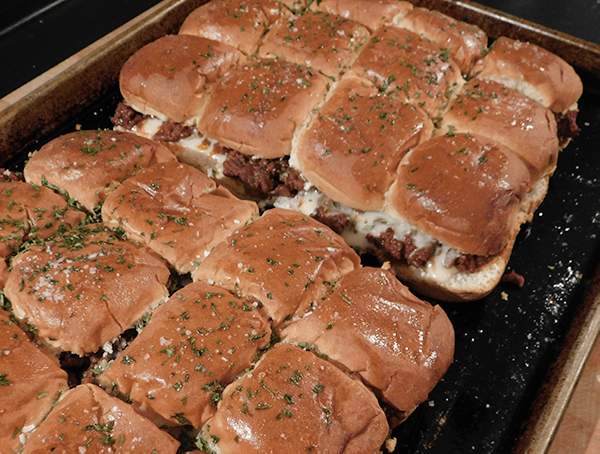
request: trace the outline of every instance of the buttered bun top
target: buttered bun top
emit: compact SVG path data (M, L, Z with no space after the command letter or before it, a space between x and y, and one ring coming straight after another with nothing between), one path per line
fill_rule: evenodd
M276 452L283 449L287 452L337 452L378 453L390 430L384 412L379 406L375 397L366 387L323 359L296 346L280 343L265 354L255 369L227 387L223 393L226 404L220 405L216 413L203 427L203 436L209 446L218 449L222 453L253 453Z
M168 292L166 285L169 278L169 270L163 261L149 250L131 242L102 224L92 224L79 227L53 239L44 245L31 247L12 258L13 271L9 275L5 289L6 296L10 299L15 317L21 321L30 323L36 327L36 340L54 353L71 352L80 356L95 352L102 346L119 336L167 298Z
M280 59L255 59L232 71L213 86L208 104L198 126L199 131L209 137L215 138L222 144L246 154L264 158L279 158L290 154L292 140L299 126L310 112L322 101L327 90L326 77L305 67Z
M495 80L526 95L544 107L555 112L561 112L573 108L583 91L582 83L572 66L556 55L536 45L500 36L494 43L486 56L477 62L474 70L478 78Z
M26 181L40 185L45 181L53 186L65 191L88 211L92 211L113 190L126 178L134 174L141 169L157 162L177 161L175 157L164 145L129 132L120 132L108 130L81 130L64 135L47 143L34 153L25 166L24 173Z
M120 89L124 99L138 110L165 119L170 119L177 123L194 124L200 116L206 100L210 84L220 78L235 66L245 61L245 56L234 47L202 37L186 35L174 35L161 38L147 45L130 57L121 70L120 79Z
M422 402L444 374L452 362L454 350L454 331L450 321L441 307L432 305L417 298L389 271L367 267L351 271L336 283L335 290L309 314L292 320L282 332L282 337L285 342L311 345L330 360L345 370L360 377L381 399L402 413L402 417L406 417Z
M396 26L408 29L418 34L426 37L443 49L458 65L464 74L471 74L475 63L482 58L487 47L488 39L486 34L477 26L456 20L438 11L421 8L414 8L395 23Z
M532 182L553 174L558 161L559 145L557 134L557 122L552 112L542 107L526 96L493 80L472 79L457 94L448 107L440 123L441 131L447 133L471 133L480 135L504 145L518 154L530 170Z
M453 134L437 137L418 146L403 160L398 169L398 178L390 192L390 209L435 238L458 250L474 255L489 256L497 254L508 244L512 235L520 205L530 186L529 171L521 159L511 150L498 144L476 136L464 134Z
M218 245L192 275L195 281L208 281L261 301L262 310L272 321L276 328L295 314L305 313L317 304L330 290L334 282L346 273L360 266L360 258L340 237L328 228L310 217L290 210L270 209L265 212L260 219L249 224Z
M52 411L36 431L25 446L23 453L35 453L44 451L71 452L85 452L81 449L99 452L111 452L115 450L126 452L158 452L168 454L176 454L180 444L177 440L157 427L150 421L136 413L127 403L116 397L110 395L98 386L85 384L71 389L62 396Z
M361 23L372 31L386 25L391 25L398 22L405 14L413 9L413 5L407 1L395 0L322 0L313 5L318 10L325 11L331 14L335 14Z
M258 1L238 0L217 0L207 2L192 12L186 19L180 29L179 34L199 36L230 45L238 49L248 56L255 53L261 38L269 26L280 15L287 12L278 2L271 0Z
M335 200L353 208L368 210L380 210L384 204L384 196L394 179L397 166L404 155L412 148L430 138L433 132L433 123L423 109L405 103L403 97L394 92L388 94L380 92L375 85L361 78L347 76L329 92L328 99L319 110L319 115L313 115L311 121L299 134L292 152L292 164L302 170L302 174L325 194Z

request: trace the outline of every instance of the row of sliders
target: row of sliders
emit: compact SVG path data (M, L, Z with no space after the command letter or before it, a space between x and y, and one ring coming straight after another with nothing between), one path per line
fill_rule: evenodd
M390 261L398 276L415 290L434 298L453 301L477 300L489 294L501 279L521 225L529 221L548 191L548 182L557 165L559 153L577 133L577 102L582 93L582 82L568 62L537 46L503 37L491 41L480 28L399 0L295 2L215 0L205 3L187 17L178 34L162 37L139 50L124 64L120 77L121 102L113 118L116 128L159 140L172 149L179 160L200 168L239 197L257 201L263 207L288 208L316 218L338 231L355 250Z
M388 269L363 267L357 253L334 231L310 217L295 211L273 208L260 214L256 202L240 200L194 167L178 162L165 147L125 131L76 131L53 140L32 155L23 172L27 181L1 182L7 220L22 214L63 210L55 231L35 239L35 218L22 218L21 240L6 255L3 337L19 338L49 363L45 367L58 378L54 390L36 373L18 374L28 368L30 356L8 346L0 357L2 386L6 386L2 438L13 451L36 452L41 446L64 450L88 449L143 450L153 442L160 452L177 452L182 433L193 434L197 448L223 452L334 450L341 452L378 452L386 442L391 450L390 429L405 419L426 397L450 366L454 352L454 329L443 310L413 296ZM65 373L64 357L89 357L93 362L81 377L74 379ZM53 205L41 205L37 194L46 194ZM172 277L184 280L173 289Z

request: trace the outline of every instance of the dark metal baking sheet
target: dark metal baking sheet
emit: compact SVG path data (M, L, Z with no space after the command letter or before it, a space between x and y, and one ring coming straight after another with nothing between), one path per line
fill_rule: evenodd
M561 414L563 402L549 409L557 389L571 389L578 375L569 369L581 367L589 343L585 340L597 334L598 302L592 280L600 259L600 161L598 145L600 137L600 82L594 68L600 67L598 48L576 39L503 16L471 4L461 8L459 2L438 1L416 2L440 9L461 19L466 15L505 35L542 41L574 64L584 78L585 91L580 103L580 134L561 155L547 197L536 213L534 221L521 230L507 270L514 270L525 277L525 286L519 289L504 283L483 300L471 303L454 304L442 303L456 329L456 358L447 374L425 402L394 433L398 442L396 453L504 453L517 450L544 449ZM65 116L58 125L37 124L34 130L17 138L0 135L0 152L15 165L27 153L58 134L72 131L77 123L86 129L111 126L109 120L120 97L112 74L85 96L86 107L73 112L63 92L66 83L80 83L85 66L43 88L42 104L36 103L36 95L13 107L10 117L0 115L0 126L7 126L6 118L18 118L25 109L46 108L48 100L57 99ZM113 66L141 42L134 31L83 65L107 65L108 58ZM19 142L23 144L17 155L3 147ZM165 13L160 23L179 20L181 14L170 15ZM150 27L143 24L138 27L146 41ZM550 421L547 436L539 433L544 421ZM574 49L585 49L585 56L571 53ZM182 2L172 1L172 7L177 8ZM55 90L64 95L56 99ZM118 58L112 57L117 48Z

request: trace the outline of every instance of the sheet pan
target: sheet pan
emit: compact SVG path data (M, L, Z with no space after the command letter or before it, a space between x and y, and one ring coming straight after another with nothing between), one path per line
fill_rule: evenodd
M600 310L598 266L600 262L600 148L600 46L595 45L470 2L442 0L424 0L412 2L478 24L493 38L502 35L537 43L556 53L574 65L584 80L585 91L580 103L580 134L562 154L548 194L531 224L524 226L515 246L508 270L514 270L525 277L525 286L519 289L503 283L485 300L464 304L442 304L456 328L456 358L448 373L425 402L394 434L398 441L396 453L464 453L544 452L551 440L581 370L600 328ZM87 129L110 127L109 118L120 98L116 81L120 67L129 55L146 43L176 29L188 13L203 1L166 0L142 16L49 73L0 101L0 160L9 166L19 166L29 152L59 134L72 131L77 124Z

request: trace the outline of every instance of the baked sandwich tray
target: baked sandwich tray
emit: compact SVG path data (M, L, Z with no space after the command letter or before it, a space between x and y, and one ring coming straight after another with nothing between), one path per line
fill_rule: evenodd
M172 452L298 449L354 452L449 453L543 452L549 445L600 329L600 160L597 155L600 126L600 46L467 1L372 2L373 11L366 15L368 2L319 1L305 11L306 2L262 2L165 0L93 45L0 101L0 148L9 212L16 203L13 192L33 199L30 218L43 221L23 239L10 215L2 222L13 234L3 239L3 258L11 255L14 240L30 244L0 270L5 286L1 314L7 344L0 346L5 357L22 348L52 389L34 388L36 400L63 394L48 417L24 397L23 403L38 420L17 423L15 373L0 369L1 426L15 425L6 438L14 450L33 450L80 437L87 445ZM337 159L327 128L354 134L353 114L383 131L394 129L403 140L383 140L387 155L369 147L349 149L345 161ZM566 80L559 95L543 92L532 102L527 69L518 77L499 70L514 63L514 58L542 62ZM78 179L88 161L67 156L70 142L90 159L105 152L131 170L126 178L105 179L99 170L66 191L61 182ZM386 73L385 46L392 56L417 46L428 69L405 63L412 85ZM237 181L251 161L277 167L279 181L268 187ZM480 176L429 187L425 167L440 178L446 171L428 163L450 154L445 164ZM399 361L379 352L376 336L396 335L410 339L412 351ZM216 58L193 74L183 73L176 91L162 83L193 50L198 60ZM380 225L399 220L418 225L425 233L400 238ZM191 324L201 311L221 323L194 333L172 321ZM162 371L166 363L172 370L168 389L153 388L142 377ZM74 296L69 316L54 313L40 302ZM201 337L230 345L220 364L215 364ZM505 130L484 119L508 112L524 127ZM233 131L227 125L243 110L267 121L260 133L242 117ZM185 393L188 383L214 371L218 379L204 381L199 396ZM70 234L67 227L76 224L102 200L104 204L84 229ZM285 118L272 124L252 111L285 108ZM357 347L357 319L369 327L371 347ZM431 55L435 39L463 40L464 54L442 45ZM225 11L236 19L253 14L248 23L213 27ZM86 421L83 435L58 433L74 419ZM248 82L246 71L265 105L236 89ZM333 27L311 52L313 28ZM433 77L446 89L436 94L418 84ZM488 213L489 204L474 193L477 185L498 199ZM369 221L369 235L348 235L347 219L354 219L354 234ZM182 331L179 348L161 334L169 329ZM52 218L37 203L57 195ZM458 280L471 266L484 283ZM308 426L307 435L274 430L289 419L291 431ZM469 232L444 221L444 213L454 213ZM171 133L156 148L148 138L158 131ZM396 297L399 306L378 312L372 308ZM184 350L199 359L189 372L185 367ZM107 410L93 419L80 403ZM196 84L194 95L168 102L191 85ZM414 208L422 195L440 207ZM14 173L24 172L28 185L11 184ZM168 214L175 205L183 203L187 217ZM98 311L98 321L83 317L84 306ZM69 281L78 271L88 276L85 285ZM11 346L21 337L32 337L38 344ZM441 270L448 256L463 268ZM265 276L274 275L289 260L288 272L270 281ZM302 284L304 259L314 268ZM187 237L189 229L203 232L198 242ZM445 33L422 39L435 25ZM462 219L452 205L471 208ZM322 422L301 426L300 416ZM136 446L131 444L142 431L147 439ZM358 310L360 296L373 305ZM292 89L278 92L286 77ZM200 130L216 140L193 137ZM177 406L165 401L168 394L177 397ZM58 330L51 317L64 317ZM224 101L237 96L242 107ZM435 191L448 185L450 197ZM416 297L393 276L401 276ZM444 28L460 30L449 39ZM62 234L47 242L53 228ZM168 58L180 59L165 71ZM189 151L213 150L199 157ZM83 258L85 266L66 266ZM205 304L192 304L201 293ZM313 70L301 65L311 59ZM486 184L499 177L501 185Z

